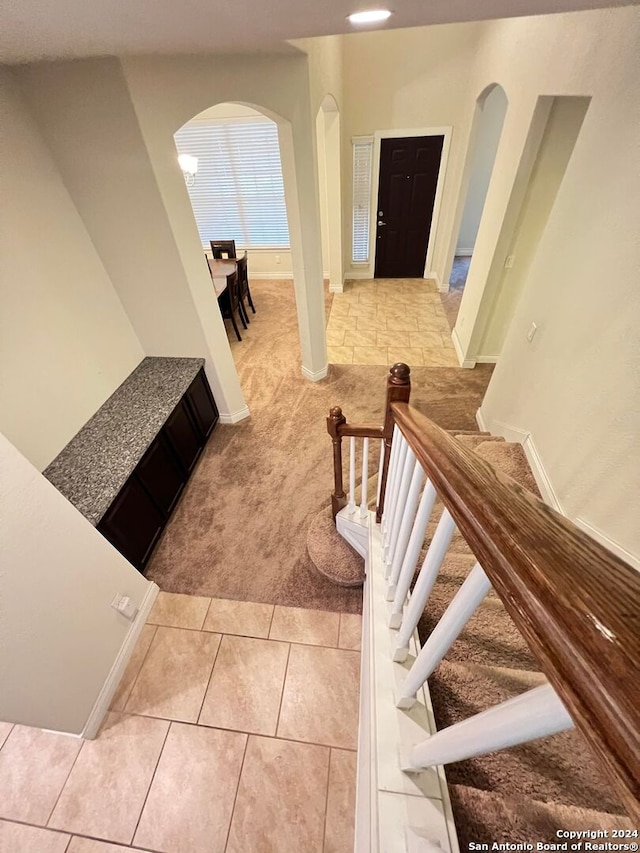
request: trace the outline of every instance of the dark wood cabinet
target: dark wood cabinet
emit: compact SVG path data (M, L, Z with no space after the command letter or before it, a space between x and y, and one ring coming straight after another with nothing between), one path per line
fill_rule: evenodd
M99 523L98 529L140 572L144 569L219 416L217 408L203 370L201 369Z
M203 446L203 437L197 428L184 398L183 398L167 421L163 431L165 432L175 453L182 464L186 472L190 472L195 464Z
M201 433L205 438L209 436L219 418L219 414L212 394L203 371L201 370L198 374L189 388L185 396L194 419Z
M158 538L165 524L165 518L134 475L127 482L99 524L97 529L135 566L140 569L145 565Z
M182 491L187 479L184 471L165 436L161 433L148 450L136 469L136 475L147 492L164 516L169 517Z

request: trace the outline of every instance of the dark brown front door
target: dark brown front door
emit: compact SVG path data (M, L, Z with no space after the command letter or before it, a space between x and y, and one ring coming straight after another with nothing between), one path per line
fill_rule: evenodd
M375 278L406 278L423 277L444 139L443 135L384 139L381 142L376 241Z

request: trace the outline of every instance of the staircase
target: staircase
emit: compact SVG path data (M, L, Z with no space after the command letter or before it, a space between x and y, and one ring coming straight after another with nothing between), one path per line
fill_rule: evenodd
M397 369L406 365L392 368L384 427L348 425L340 409L333 409L327 424L334 443L336 533L324 523L325 537L341 536L354 547L342 552L342 565L351 564L354 584L365 560L361 717L356 851L469 850L472 843L529 845L563 843L559 832L592 830L630 832L636 830L624 812L637 816L638 713L626 675L639 672L637 618L640 584L632 571L531 496L539 493L521 446L482 432L444 432L408 407L400 392ZM360 506L356 505L355 437L382 442L379 476L370 480L366 447L362 454ZM350 436L349 495L342 488L341 438ZM615 638L619 663L604 660L613 647L602 639ZM574 663L590 672L591 682L569 672ZM331 576L330 547L324 547L324 575ZM618 749L618 739L628 738L626 748ZM565 614L559 599L572 602ZM570 624L578 612L583 624Z
M557 830L586 830L631 827L584 738L574 729L519 746L447 765L446 773L460 848L467 851L471 842L547 843L557 837ZM481 603L428 682L438 730L445 728L546 682L531 651L496 593L492 591ZM425 643L476 562L470 549L459 532L454 535L418 627L421 644ZM521 446L484 433L455 434L455 438L536 495L538 489ZM428 527L423 557L435 531L435 520ZM436 503L432 516L438 518L444 508Z

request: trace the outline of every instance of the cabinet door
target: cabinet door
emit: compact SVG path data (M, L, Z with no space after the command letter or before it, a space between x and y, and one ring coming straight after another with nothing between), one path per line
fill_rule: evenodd
M173 449L184 468L186 472L190 472L196 462L203 445L203 440L193 421L183 397L165 425L164 431Z
M140 570L144 567L163 528L165 519L134 475L132 475L108 510L97 529L117 548L124 557Z
M134 472L164 516L169 516L182 491L186 478L185 474L162 432L147 451Z
M218 419L219 415L211 390L203 370L201 370L193 381L186 394L187 399L196 423L205 439L209 436Z

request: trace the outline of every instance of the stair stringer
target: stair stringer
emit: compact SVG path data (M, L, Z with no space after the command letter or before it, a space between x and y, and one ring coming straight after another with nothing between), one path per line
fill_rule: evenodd
M391 604L386 599L380 526L375 523L375 514L371 511L366 519L354 518L343 511L336 516L338 530L365 559L359 725L355 853L413 853L438 847L445 853L460 853L444 770L440 765L415 774L406 774L400 769L411 747L437 731L427 684L419 691L416 703L410 711L396 709L395 696L420 648L417 630L411 640L408 659L403 665L392 660L397 632L387 627ZM358 548L363 544L362 529L367 533L364 554Z
M368 513L365 517L361 517L359 507L352 514L347 506L336 514L336 529L340 534L354 549L358 554L366 560L369 547L369 517L372 513Z

